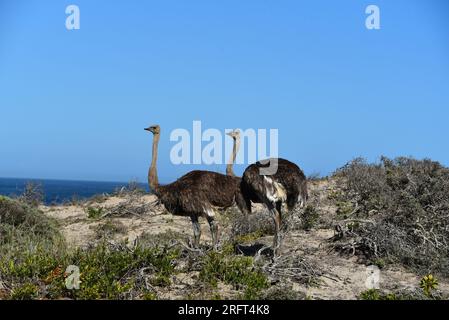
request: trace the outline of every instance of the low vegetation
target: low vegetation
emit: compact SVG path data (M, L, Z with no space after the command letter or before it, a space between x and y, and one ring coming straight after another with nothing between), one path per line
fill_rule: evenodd
M59 299L63 298L78 299L157 299L159 288L172 286L172 277L181 272L199 272L198 285L204 288L216 288L219 283L232 285L239 298L257 299L269 285L267 278L255 265L252 258L234 255L232 244L228 244L222 252L209 251L193 252L182 244L183 236L172 232L157 236L143 234L133 245L111 242L109 235L121 231L121 225L108 219L96 227L101 241L95 245L86 248L70 249L65 244L55 221L47 217L38 209L16 199L0 197L0 253L2 257L0 264L0 299ZM76 266L80 270L78 290L69 290L66 283L73 274L67 270L68 266ZM90 218L99 218L98 210L87 210Z
M240 298L253 300L260 298L262 290L268 288L269 284L267 276L259 269L255 265L252 257L237 256L233 255L233 247L231 246L220 252L209 252L203 260L203 265L200 272L200 279L205 282L210 284L216 287L219 281L231 285L237 290L242 290L243 292Z
M13 199L0 195L0 299L179 299L271 299L294 300L312 298L297 288L318 288L325 281L341 281L324 266L308 255L315 247L288 249L288 254L274 257L267 246L274 232L272 219L266 210L255 210L254 214L242 217L236 208L230 209L220 215L220 227L223 231L220 249L216 252L203 243L201 249L193 249L189 244L189 234L167 231L156 235L145 232L132 241L120 242L118 235L127 237L127 230L122 221L161 211L157 203L149 203L139 185L131 185L115 193L123 201L103 203L110 200L106 194L83 202L86 223L94 230L94 241L88 246L76 248L68 246L60 232L61 227L39 209L43 199L42 186L29 185L23 195ZM367 300L446 299L439 289L443 287L438 279L442 280L449 275L449 196L449 170L435 161L404 158L392 159L382 158L380 162L372 164L362 159L355 159L328 178L314 177L313 182L321 187L310 192L310 198L307 206L284 215L283 236L288 237L289 232L295 231L298 242L319 229L335 228L335 236L329 241L327 237L319 243L327 253L329 249L363 258L362 262L386 269L392 264L400 264L421 277L411 289L397 288L365 290L357 298ZM67 289L67 284L76 284L80 281L78 290ZM71 266L79 268L79 279L74 278L76 274ZM174 222L172 215L167 217L168 223ZM342 259L347 256L334 254Z
M447 299L438 289L438 280L432 275L430 274L423 277L420 282L419 287L406 289L398 290L391 292L385 292L379 289L370 289L365 291L360 294L359 299L364 300L436 300Z
M121 188L116 190L114 193L114 195L122 197L131 196L142 195L146 193L144 186L140 183L137 181L133 180L129 182L127 186Z
M23 193L19 198L20 201L32 207L36 207L42 204L44 201L45 195L44 197L44 192L42 184L34 182L28 182L25 186L24 192Z
M26 297L33 297L38 294L38 287L35 281L47 275L55 266L54 262L58 260L61 255L64 255L66 250L64 241L58 230L56 222L46 216L37 208L31 206L24 201L0 196L0 257L0 279L2 291L1 296L5 295L5 292L10 293L11 297L19 298Z
M342 251L364 254L371 262L381 258L386 262L397 262L421 274L434 273L449 275L449 169L434 161L405 158L390 159L383 157L380 163L371 164L362 159L356 159L336 172L335 178L340 180L341 192L336 195L340 220L337 225L336 248Z

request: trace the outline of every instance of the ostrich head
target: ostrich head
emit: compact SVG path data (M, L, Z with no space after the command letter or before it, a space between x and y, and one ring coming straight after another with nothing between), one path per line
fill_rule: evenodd
M144 130L151 132L154 134L160 134L160 126L158 125L152 125L147 128L144 128Z
M237 128L236 130L234 130L230 132L226 133L228 135L234 139L238 139L240 136L240 132Z

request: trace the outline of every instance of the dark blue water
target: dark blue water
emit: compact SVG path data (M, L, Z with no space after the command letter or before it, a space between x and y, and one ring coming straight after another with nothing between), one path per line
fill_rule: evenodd
M13 196L18 196L22 194L27 183L30 182L41 184L45 195L44 202L47 204L56 204L61 203L75 199L86 199L98 194L108 193L109 194L121 189L122 187L126 187L129 183L113 182L76 181L32 179L0 178L0 195ZM138 185L146 190L146 185L142 184Z

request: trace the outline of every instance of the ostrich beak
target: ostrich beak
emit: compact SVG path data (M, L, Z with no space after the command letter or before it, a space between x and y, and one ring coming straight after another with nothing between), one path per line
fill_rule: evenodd
M145 131L151 131L151 128L147 127L149 128L144 128Z

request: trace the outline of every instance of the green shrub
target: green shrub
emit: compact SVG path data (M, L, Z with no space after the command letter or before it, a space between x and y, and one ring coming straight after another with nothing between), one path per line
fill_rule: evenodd
M76 299L124 299L129 291L134 287L138 271L144 268L150 268L159 280L158 285L165 285L169 284L169 276L174 273L175 267L173 262L179 255L178 250L164 250L138 247L131 251L126 249L126 247L112 247L105 244L101 244L93 248L87 249L78 249L70 259L70 264L79 267L81 275L80 280L81 281L80 290L75 290L68 292L64 290L59 294L68 295ZM60 277L59 282L65 280ZM61 285L55 287L61 288Z
M376 260L375 258L373 262L372 260L372 264L376 266L380 269L383 269L386 265L387 263L384 259L380 258L376 258Z
M99 219L103 214L103 208L99 207L101 208L89 207L91 206L87 207L87 213L89 218L92 219Z
M301 226L303 230L309 231L314 227L317 225L319 219L319 215L315 207L310 205L307 205L304 210L301 221Z
M260 230L259 230L247 234L235 236L234 241L234 242L239 243L243 243L252 242L260 238L264 235L262 231Z
M215 286L221 281L227 284L233 285L236 290L243 289L244 292L242 298L251 300L258 299L262 289L266 289L269 285L267 277L253 265L253 260L249 257L227 255L227 253L209 252L204 259L204 264L200 272L200 279L205 282Z
M438 280L431 274L430 274L423 277L420 282L420 286L426 296L431 297L432 293L432 291L437 289L438 287Z
M166 287L170 286L171 282L170 278L166 275L158 274L158 275L150 280L151 285L157 287Z
M1 264L0 269L3 274L20 279L26 278L33 279L38 279L44 277L58 266L61 262L60 256L51 253L49 247L36 247L35 249L27 251L17 255L15 258L11 258Z
M153 292L145 291L142 296L142 300L146 300L150 301L154 300L158 300L158 295Z
M45 215L35 207L31 207L17 200L10 199L5 197L0 197L0 257L0 272L3 278L14 278L20 282L23 279L36 279L43 276L57 266L66 249L63 238L59 232L55 221Z
M13 289L9 295L9 299L36 299L39 295L39 288L44 278L61 263L63 262L66 250L64 240L57 230L55 222L53 220L46 217L38 210L17 202L17 200L6 199L2 198L1 202L4 210L6 203L9 208L9 213L18 212L22 214L19 224L17 219L12 222L15 224L4 223L0 223L0 273L2 277L2 281L9 284ZM21 211L13 211L17 209Z
M407 301L414 300L435 300L448 299L445 297L440 292L436 291L429 294L418 288L411 289L407 288L405 289L397 290L393 292L389 293L384 292L378 289L371 289L363 292L359 295L359 299L366 300L409 300Z
M3 282L14 289L10 292L5 293L7 298L16 299L26 299L47 298L54 299L65 297L76 299L120 299L143 296L147 289L141 284L145 282L142 277L150 276L154 280L153 285L160 286L166 286L170 284L170 277L175 271L175 261L180 255L179 249L165 246L150 247L138 246L131 249L122 244L112 245L102 242L95 247L81 248L74 250L68 250L61 235L58 231L54 220L48 218L36 208L31 207L16 200L0 197L0 272ZM68 290L65 283L67 276L64 271L70 264L80 268L80 290Z
M377 289L370 289L366 291L365 291L360 294L360 299L365 300L400 300L396 295L392 293L386 294Z
M30 300L34 299L38 297L39 290L37 286L34 284L30 283L26 283L12 290L10 297L11 300Z

